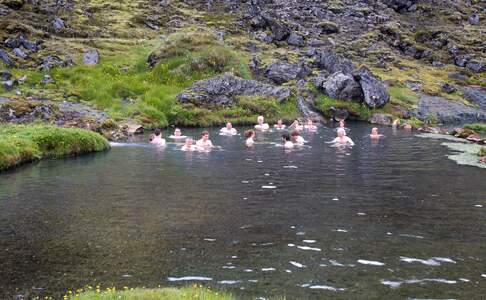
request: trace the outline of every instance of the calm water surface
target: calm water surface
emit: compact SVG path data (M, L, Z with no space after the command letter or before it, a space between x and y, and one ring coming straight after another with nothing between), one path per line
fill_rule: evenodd
M446 158L447 148L440 145L441 141L416 137L410 133L380 127L386 137L372 143L367 136L372 126L351 123L349 135L357 143L353 148L339 149L324 143L335 137L335 129L322 126L316 134L303 133L310 145L287 152L273 144L280 141L280 133L259 134L254 149L245 149L242 136L221 137L211 130L213 143L222 147L209 153L186 153L178 150L181 145L171 144L159 150L142 140L134 144L116 146L109 152L72 159L44 161L0 175L0 299L12 299L19 295L27 297L64 294L66 290L100 282L104 286L176 286L199 282L249 298L284 295L290 299L485 299L486 288L486 170L467 166L459 166ZM197 135L200 130L185 130L184 134Z

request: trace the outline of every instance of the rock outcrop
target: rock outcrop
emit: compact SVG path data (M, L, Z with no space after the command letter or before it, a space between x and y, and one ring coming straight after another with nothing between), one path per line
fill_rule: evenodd
M379 108L384 106L390 99L389 93L386 88L383 84L381 80L374 75L366 68L362 67L355 73L355 77L358 81L362 88L364 97L364 101L369 107L374 108Z
M253 80L248 80L237 77L227 72L226 74L208 79L194 82L192 86L182 93L177 96L178 101L182 103L193 103L197 105L213 104L222 105L230 105L234 104L235 97L240 96L254 96L273 97L280 101L283 101L291 96L291 92L289 88L279 87L263 83Z

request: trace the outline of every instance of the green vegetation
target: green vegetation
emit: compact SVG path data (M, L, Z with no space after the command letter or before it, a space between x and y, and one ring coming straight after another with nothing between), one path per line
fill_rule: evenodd
M390 103L398 105L402 107L410 109L415 107L418 101L418 97L415 92L411 91L410 89L406 87L396 86L391 86L387 89L390 95Z
M206 288L195 285L191 287L177 288L140 289L142 288L132 289L127 289L120 291L118 291L114 288L101 291L100 289L84 291L79 294L73 294L72 291L69 299L66 295L65 299L78 300L116 300L120 299L125 300L182 300L190 299L205 300L234 300L238 299L230 294L211 290L210 288Z
M330 117L333 115L331 109L332 107L342 109L346 109L350 115L354 116L360 120L368 120L372 115L374 111L362 103L340 100L333 99L325 95L321 94L317 100L317 105L322 112L325 116Z
M0 125L0 171L16 166L23 163L38 160L42 158L55 158L105 150L109 148L107 140L98 134L87 130L70 128L60 128L55 126L45 125Z
M474 124L468 124L464 125L464 128L469 129L482 134L486 134L486 124L476 123Z
M486 147L481 147L481 148L478 153L478 155L482 157L486 156Z
M86 66L81 63L71 68L56 68L48 72L55 82L45 85L40 85L44 73L32 70L14 70L17 76L27 75L27 83L21 86L26 96L37 95L53 98L66 98L73 101L85 101L106 112L117 121L132 118L143 124L146 128L155 127L164 127L170 124L190 126L206 126L220 124L229 121L240 124L253 123L258 114L264 114L270 119L285 118L291 119L297 116L295 101L287 101L279 105L274 99L267 100L262 98L238 99L234 106L224 106L202 107L191 105L182 105L176 101L176 96L195 81L205 79L228 71L247 80L251 78L246 55L220 43L209 33L189 32L174 34L168 37L161 45L155 46L146 44L128 47L125 51L102 54L100 64L96 66ZM147 56L151 64L147 63Z

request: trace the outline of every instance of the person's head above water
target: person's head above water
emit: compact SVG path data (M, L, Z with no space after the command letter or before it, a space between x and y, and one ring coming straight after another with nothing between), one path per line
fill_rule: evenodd
M342 128L338 128L337 132L337 136L340 137L344 137L346 134L344 129Z
M284 124L283 123L282 119L278 119L277 124L278 125L280 126Z
M181 136L181 130L179 128L175 128L174 132L174 136Z
M155 128L154 135L157 137L161 135L161 130L157 128L156 130Z
M378 135L378 128L377 127L373 127L371 131L371 135Z
M204 140L208 140L209 136L209 132L207 131L203 131L201 134L201 138Z
M300 136L300 133L297 131L295 130L291 132L291 136L294 137Z
M307 121L307 125L311 126L315 125L313 123L313 120L312 119L308 119Z
M232 124L229 122L226 123L226 128L229 130L233 129L232 128Z
M257 120L258 124L262 125L264 122L264 117L262 116L258 116Z
M290 141L290 137L288 133L284 133L286 134L282 134L282 139L285 143L286 142Z
M244 133L244 134L246 138L250 138L254 136L255 135L255 131L253 130L246 130Z
M192 137L188 137L185 141L185 145L190 146L193 144L193 139Z

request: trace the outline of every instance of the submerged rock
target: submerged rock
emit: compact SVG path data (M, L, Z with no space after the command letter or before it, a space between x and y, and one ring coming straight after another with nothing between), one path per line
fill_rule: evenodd
M369 107L374 108L379 108L384 106L390 99L389 93L381 80L379 79L366 68L362 67L354 74L356 79L360 84L362 88L364 97L364 101Z
M290 88L278 87L253 80L248 80L237 77L227 72L226 74L205 80L197 81L189 88L177 96L178 101L182 103L207 104L232 105L236 96L257 96L274 97L281 102L291 96Z

